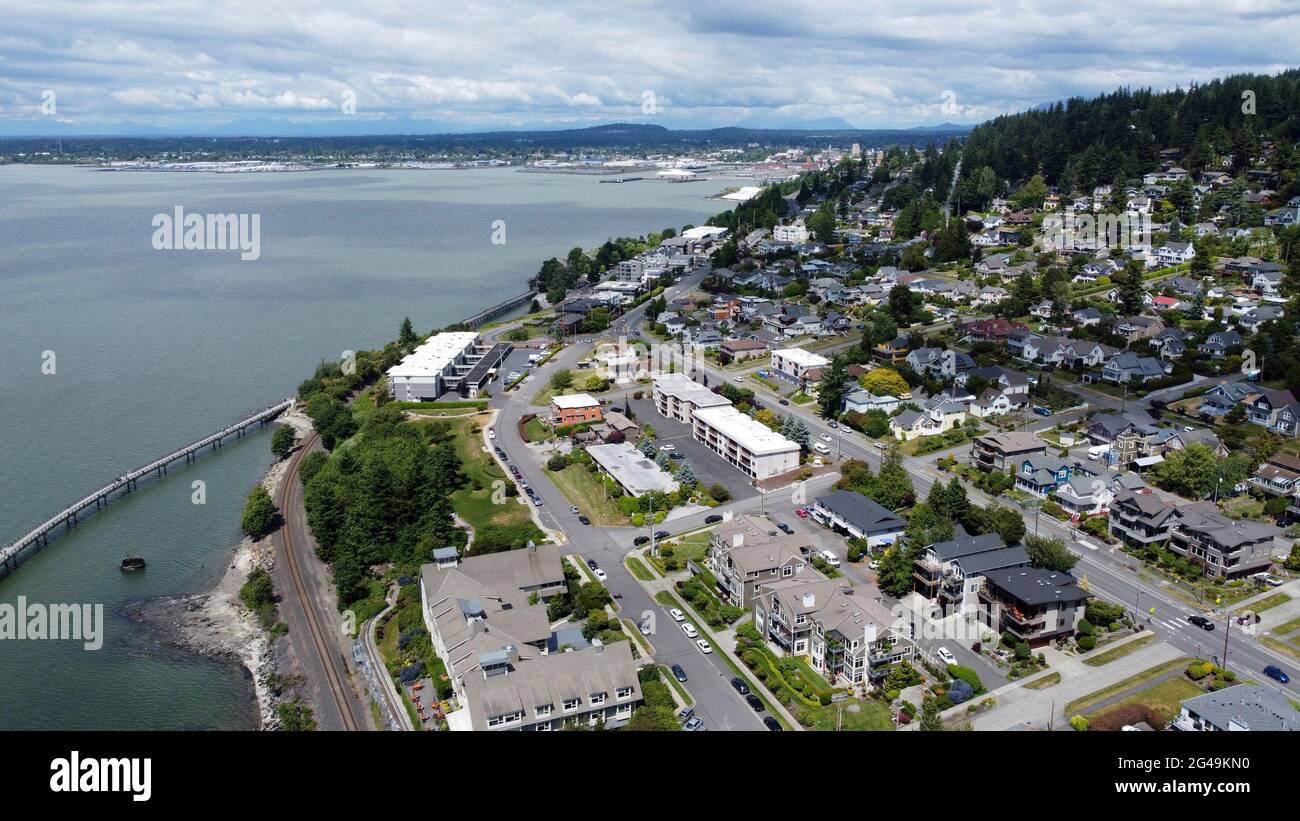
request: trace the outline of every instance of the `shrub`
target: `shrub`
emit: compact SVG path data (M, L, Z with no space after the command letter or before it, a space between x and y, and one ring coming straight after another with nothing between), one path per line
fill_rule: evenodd
M1080 650L1086 652L1095 649L1097 642L1096 636L1091 635L1084 635L1077 638L1077 643Z
M1094 625L1085 619L1080 621L1077 628L1077 633L1081 636L1089 636L1094 634L1095 630Z
M959 680L954 682L948 692L948 696L954 704L960 704L970 699L974 694L972 687L966 680Z
M1087 731L1090 725L1088 719L1081 715L1074 715L1069 721L1070 726L1077 731Z
M968 685L971 695L977 694L983 692L984 688L980 679L976 671L968 667L957 665L949 665L947 668L948 672L953 678L961 681ZM959 700L954 697L954 702Z
M1020 642L1015 645L1015 656L1017 660L1022 661L1028 660L1032 656L1031 649L1027 643Z

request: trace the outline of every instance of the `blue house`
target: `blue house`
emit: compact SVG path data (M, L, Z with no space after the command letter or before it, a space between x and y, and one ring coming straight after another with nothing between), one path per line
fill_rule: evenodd
M1016 487L1040 498L1044 498L1070 479L1072 474L1072 464L1058 457L1042 455L1033 455L1022 461L1016 475Z

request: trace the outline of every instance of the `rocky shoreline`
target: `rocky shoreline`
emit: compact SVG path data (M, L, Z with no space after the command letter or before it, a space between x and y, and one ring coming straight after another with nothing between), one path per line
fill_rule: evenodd
M185 651L214 659L238 663L251 678L254 686L261 730L279 730L280 723L276 708L283 697L272 684L283 679L293 663L278 650L288 644L273 641L254 613L244 607L238 592L255 566L272 573L276 558L273 540L269 537L256 540L245 537L238 544L221 579L206 593L156 598L124 608L129 617L151 625L164 643ZM272 463L259 483L275 498L288 469L289 459ZM300 439L311 427L310 420L296 407L279 417L279 422L292 426Z

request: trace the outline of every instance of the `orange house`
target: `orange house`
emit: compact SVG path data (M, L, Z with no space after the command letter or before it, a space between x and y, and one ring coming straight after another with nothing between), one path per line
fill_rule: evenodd
M600 403L588 394L583 393L553 397L551 405L553 418L558 426L565 426L601 420L602 416Z

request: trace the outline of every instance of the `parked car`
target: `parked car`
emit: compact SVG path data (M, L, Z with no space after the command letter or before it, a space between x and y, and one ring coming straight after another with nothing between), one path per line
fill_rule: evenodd
M803 507L795 508L795 514L800 518L808 518L809 513L807 509Z
M579 518L580 523L584 525L589 526L591 523L590 519L584 515L580 515Z
M778 529L789 535L792 535L794 531L787 523L783 522L778 522L777 525Z
M684 683L688 681L687 675L682 667L678 664L672 664L671 670L675 678L678 682Z
M827 425L832 429L837 429L839 426L837 420L830 420Z
M708 654L712 653L712 647L705 639L697 639L696 642L697 647L704 653Z
M578 507L577 506L571 505L569 509L570 513L574 514L578 514L580 512Z
M1276 587L1285 583L1284 579L1277 577L1265 572L1253 574L1252 578L1265 584Z
M1216 628L1212 621L1205 617L1200 615L1191 615L1186 618L1188 622L1207 631L1212 631Z
M749 695L750 691L747 685L738 677L733 677L730 682L732 687L742 696Z
M675 445L669 444L665 444L660 446L659 451L670 452L675 451Z
M704 731L705 729L703 720L700 717L696 716L688 720L684 726L683 729L687 731Z
M680 709L677 714L678 720L684 723L694 717L695 713L693 706L685 706Z
M496 434L494 428L489 428L488 433L489 439L495 440Z
M1275 665L1269 665L1263 668L1263 673L1267 676L1282 684L1289 684L1290 680L1289 675Z
M651 624L649 620L647 620L639 625L639 630L643 636L650 636L652 632Z
M698 637L698 631L692 623L688 622L683 622L681 625L681 629L688 638L694 639Z
M706 524L713 524L721 522L723 520L723 516L719 514L714 514L707 516L704 520Z
M762 701L754 695L751 694L744 697L746 702L755 712L761 712L764 708Z
M778 720L774 717L770 715L763 716L763 723L769 731L783 731L783 728Z
M654 533L654 539L657 541L669 538L671 534L665 531L658 531Z
M684 612L677 608L672 608L669 612L674 621L679 622L683 622L685 619Z
M868 563L868 568L871 570L878 570L880 566L879 560L873 560Z
M535 496L532 501L534 506L538 506L539 507L543 505L543 502L540 496Z
M789 405L789 400L783 398L779 400L779 404L783 406L785 406Z
M733 378L734 383L735 382L742 383L746 377L742 376L737 376Z
M936 649L936 654L945 665L957 665L957 658L945 647L942 646Z
M820 555L829 566L833 567L837 567L841 564L839 560L831 550L823 550Z
M638 536L634 538L633 543L636 546L644 545L650 541L650 537L642 535L644 536Z
M599 567L598 563L593 559L588 559L587 562L588 567L593 571Z
M830 448L822 442L818 442L813 445L813 450L818 453L824 455L828 455L830 452Z
M608 577L606 572L601 569L597 569L593 571L596 578L602 582L607 581Z

